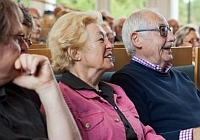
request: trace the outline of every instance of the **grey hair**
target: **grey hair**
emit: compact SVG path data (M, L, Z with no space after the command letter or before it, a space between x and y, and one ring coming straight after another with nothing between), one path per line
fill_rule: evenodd
M131 38L131 34L135 31L141 29L151 28L153 26L158 26L158 23L152 19L148 18L148 15L152 14L156 14L162 19L166 21L162 15L158 13L159 12L155 9L149 8L144 8L146 9L139 10L133 13L128 17L124 23L122 30L122 37L124 45L129 56L134 56L135 54L135 47L132 43ZM146 32L141 32L142 34L147 35Z

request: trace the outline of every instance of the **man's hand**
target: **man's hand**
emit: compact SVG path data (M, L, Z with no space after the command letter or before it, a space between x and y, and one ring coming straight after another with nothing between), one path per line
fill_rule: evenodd
M55 83L55 79L51 68L50 63L47 57L41 55L29 54L23 54L16 60L15 64L15 68L21 72L12 82L22 87L35 90L40 93L40 90L44 90L44 88L49 88L47 87Z
M194 128L193 131L193 140L200 140L200 127L196 127L198 128Z

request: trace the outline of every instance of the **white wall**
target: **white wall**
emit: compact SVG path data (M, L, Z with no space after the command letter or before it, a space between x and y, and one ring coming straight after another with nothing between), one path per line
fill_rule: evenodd
M168 20L168 19L173 18L179 20L179 0L146 0L146 7L149 7L158 9L161 14Z

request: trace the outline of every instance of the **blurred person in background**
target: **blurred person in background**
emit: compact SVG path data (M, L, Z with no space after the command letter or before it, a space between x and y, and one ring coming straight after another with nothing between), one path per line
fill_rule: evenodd
M182 27L175 33L175 35L176 39L174 43L175 48L176 47L181 46L191 46L193 47L192 51L192 55L193 61L194 63L195 57L195 47L199 47L200 43L199 39L199 35L195 28L190 25L186 25Z
M114 31L112 31L110 27L106 21L104 21L104 23L103 21L101 25L104 31L105 31L109 41L113 44L114 44L114 40L116 35Z
M177 32L179 28L179 22L175 19L170 19L167 21L169 25L172 29L174 36L176 32Z
M103 20L107 22L108 22L109 25L112 31L113 30L114 32L114 19L110 14L108 10L104 9L100 10L100 11L102 15Z
M31 41L36 43L40 42L40 36L42 28L41 27L41 18L40 14L37 9L33 8L29 8L29 12L31 15L33 19L34 27L33 31L31 35Z
M114 22L114 30L116 34L115 38L115 42L123 42L122 37L122 28L124 23L126 19L125 17L120 17L122 18L115 19Z
M31 36L31 34L34 28L33 19L29 12L29 11L28 7L26 7L22 4L18 4L19 7L23 14L22 28L23 28L24 35L24 39L26 42L28 46L32 45Z

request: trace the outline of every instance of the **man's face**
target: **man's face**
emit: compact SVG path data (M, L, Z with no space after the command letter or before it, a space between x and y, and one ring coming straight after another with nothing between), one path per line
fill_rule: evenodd
M14 15L11 17L11 21L12 29L9 36L8 37L7 41L3 43L4 42L0 42L0 80L0 85L2 85L10 81L15 77L16 77L19 72L14 68L14 64L17 58L20 56L21 52L25 51L27 50L27 46L23 39L22 41L22 36L24 35L22 30L22 26L19 19L16 15Z
M141 44L142 48L137 50L136 51L137 55L142 58L154 64L160 65L162 67L173 59L171 48L175 39L175 38L172 32L168 30L170 29L168 28L164 28L168 26L167 21L163 18L154 13L155 14L151 14L147 17L153 20L152 23L156 23L158 25L154 25L152 24L150 28L155 28L155 29L161 26L164 26L163 31L167 31L164 33L167 33L166 36L162 36L161 30L153 31L146 31L146 33L144 34L139 34L141 40Z

